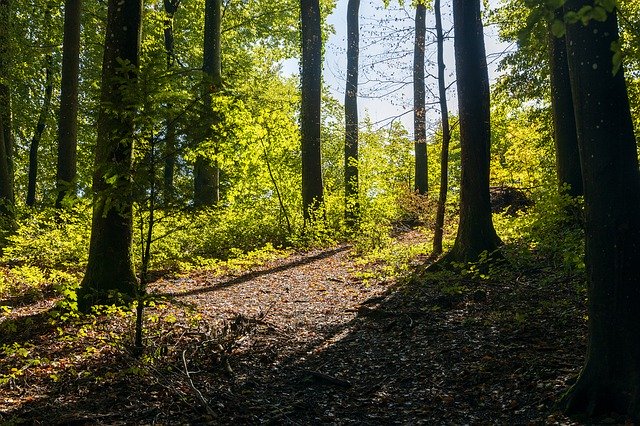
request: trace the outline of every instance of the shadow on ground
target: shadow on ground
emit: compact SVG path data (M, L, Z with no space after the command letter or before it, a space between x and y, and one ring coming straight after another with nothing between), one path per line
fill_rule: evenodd
M125 353L96 357L93 377L69 378L65 386L51 387L39 397L4 413L0 420L37 424L176 424L514 424L567 422L552 406L579 370L585 349L585 331L583 298L572 280L551 280L542 269L526 275L507 274L501 280L455 279L442 274L402 287L395 287L344 312L344 322L319 327L319 336L301 345L291 345L294 328L282 326L276 318L266 317L224 361L208 352L202 342L159 356L160 362L136 371L136 361ZM188 363L192 384L184 374L183 361Z

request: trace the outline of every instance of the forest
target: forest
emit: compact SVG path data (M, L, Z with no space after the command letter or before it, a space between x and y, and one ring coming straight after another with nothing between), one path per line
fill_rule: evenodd
M625 424L640 424L640 173L636 135L640 128L640 0L369 0L171 0L0 0L0 317L0 424ZM345 66L335 72L328 57Z

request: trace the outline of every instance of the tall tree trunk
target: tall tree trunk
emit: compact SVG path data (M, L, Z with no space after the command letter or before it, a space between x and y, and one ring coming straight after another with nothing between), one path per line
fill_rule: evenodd
M166 118L166 129L163 158L164 156L163 185L163 200L165 204L171 203L174 198L175 193L174 182L174 174L176 158L176 148L177 144L176 123L175 118L171 112L172 106L168 105L168 112ZM180 4L180 0L164 0L165 18L164 25L164 40L166 55L166 66L168 71L171 71L176 61L175 59L174 36L173 28L174 16Z
M483 252L493 252L502 244L493 227L489 192L490 164L490 113L489 82L480 10L480 0L453 0L456 69L458 93L461 152L461 172L460 219L455 243L450 253L445 257L444 261L471 262L476 261Z
M211 129L216 120L212 105L212 97L222 89L221 56L221 32L222 0L206 0L205 7L205 20L203 70L204 74L203 85L204 110L202 122L205 126L205 140L211 140L213 136ZM195 206L209 206L217 204L219 200L219 168L216 160L212 161L204 156L197 156L194 173L194 183L195 189L194 200ZM214 150L214 156L218 151Z
M80 35L81 29L80 22L81 18L82 0L65 0L62 70L58 132L57 175L56 179L57 185L56 209L62 207L65 197L75 195L75 184L77 169L77 123L78 101L79 65Z
M101 103L98 120L98 133L93 180L94 202L92 228L87 270L78 292L78 308L85 312L93 305L118 301L113 293L118 292L127 297L134 297L137 282L131 259L132 229L132 184L131 179L132 147L135 136L136 95L137 73L139 61L142 9L142 0L109 0L101 88ZM130 65L123 68L123 62Z
M9 85L4 82L0 84L0 198L0 215L7 217L13 216L14 198L14 192L13 183L14 179L13 160L13 145L11 115L11 97ZM0 75L7 76L9 72L11 59L9 25L4 24L0 28ZM0 0L0 17L4 23L11 22L11 4L9 0Z
M301 84L302 90L301 113L302 159L302 189L303 209L305 222L313 220L315 216L314 212L321 208L323 203L323 188L321 166L321 85L322 63L322 42L320 9L318 0L301 0L302 57Z
M43 102L34 133L31 141L29 153L28 186L26 201L26 206L34 206L36 201L36 190L38 166L38 150L40 142L46 126L46 122L50 111L53 88L53 58L51 54L48 54L45 60L45 90Z
M568 413L591 417L612 413L628 414L633 422L640 422L640 284L640 178L634 133L625 81L622 68L614 76L611 45L619 39L616 15L613 11L603 23L593 19L585 26L580 23L568 25L566 34L570 73L583 178L586 215L586 260L588 287L589 342L586 363L576 383L565 396L563 402ZM565 12L575 12L586 6L595 6L593 1L570 0L565 5Z
M347 224L350 228L355 226L359 215L358 188L359 175L358 134L358 78L359 46L359 12L360 0L349 0L347 8L347 77L345 94L345 217Z
M415 191L423 195L427 194L428 188L428 170L426 139L426 117L425 94L425 54L426 32L426 7L424 3L416 4L415 26L414 62L413 69L414 99L414 130L415 152Z
M568 195L577 196L583 195L583 187L574 111L567 59L567 50L565 37L556 37L549 29L550 74L555 146L556 150L556 170L560 186L569 185ZM560 8L555 11L556 19L562 20L564 11Z
M434 10L436 25L437 49L438 80L439 100L441 113L442 139L440 170L440 183L438 204L437 208L433 246L433 252L436 256L442 253L443 233L446 201L448 189L448 174L449 148L451 137L448 108L446 92L444 52L444 37L441 14L441 0L435 0L434 5Z

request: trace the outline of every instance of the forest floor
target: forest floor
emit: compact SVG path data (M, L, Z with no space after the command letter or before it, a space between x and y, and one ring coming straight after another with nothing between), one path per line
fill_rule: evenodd
M289 255L236 274L217 276L203 270L185 277L163 277L153 284L152 291L160 300L147 309L146 350L142 357L135 357L131 348L134 321L132 313L113 309L93 316L65 320L49 318L56 299L44 294L34 298L1 302L7 307L0 323L0 343L5 345L0 356L0 423L11 424L380 424L573 424L554 409L554 404L578 373L585 351L585 295L576 277L546 266L524 270L507 265L487 276L471 273L461 276L445 272L411 278L383 278L384 261L365 262L344 245L327 249ZM396 244L409 244L424 239L417 230L402 233ZM424 256L412 260L412 265L428 262ZM614 424L618 419L603 419Z

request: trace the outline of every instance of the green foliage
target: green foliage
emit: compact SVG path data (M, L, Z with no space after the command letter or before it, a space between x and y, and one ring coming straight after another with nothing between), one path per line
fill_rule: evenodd
M532 262L537 258L549 259L557 267L567 271L584 270L584 237L582 212L583 208L582 200L573 198L561 193L554 187L547 187L533 194L535 204L526 213L513 217L502 215L493 216L498 233L503 237L504 241L513 244L514 255L510 257L511 261L522 263Z
M53 270L57 269L73 271L79 271L83 269L88 257L87 250L90 236L91 208L85 203L78 203L70 210L57 211L51 208L35 211L30 209L23 212L17 221L15 232L7 238L8 245L3 252L3 261L13 264L35 266L45 270Z

